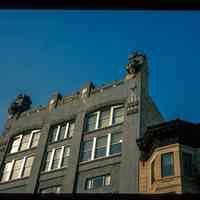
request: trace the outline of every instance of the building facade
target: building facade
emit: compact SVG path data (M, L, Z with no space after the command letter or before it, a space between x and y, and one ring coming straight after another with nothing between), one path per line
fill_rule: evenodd
M45 193L50 192L73 193L122 193L153 192L182 192L189 182L185 181L183 187L182 179L176 179L180 184L176 187L179 189L163 190L157 189L160 182L160 175L157 171L154 176L149 167L154 162L157 166L161 155L166 149L170 149L175 152L179 151L180 147L179 140L174 144L173 140L166 145L159 145L154 148L152 144L152 140L146 139L149 134L149 127L165 122L149 94L148 89L148 65L146 56L142 53L136 52L129 57L126 67L126 74L123 80L118 81L114 81L110 84L99 87L96 87L90 82L86 84L77 92L73 95L69 96L63 96L58 93L54 93L46 106L31 108L31 100L29 96L25 95L19 95L8 110L9 115L5 127L0 147L0 193L4 192L13 193ZM148 182L152 182L151 175L155 177L155 181L153 186ZM176 155L176 162L180 164L180 157ZM170 154L163 159L170 160ZM177 168L176 174L180 177L180 172ZM166 173L170 174L169 169Z

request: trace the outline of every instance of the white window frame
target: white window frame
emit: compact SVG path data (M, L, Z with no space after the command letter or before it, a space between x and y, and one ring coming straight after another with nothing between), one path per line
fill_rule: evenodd
M64 138L65 140L68 136L69 127L70 123L68 122L67 122L65 130Z
M85 141L84 142L90 141L91 140L92 142L92 147L91 156L89 160L81 161L82 162L88 162L93 160L97 160L101 158L108 157L116 154L110 154L111 143L112 135L117 134L118 134L118 132L116 133L112 133L114 134L109 133L103 136L100 136L99 138L102 137L106 137L107 135L106 151L106 155L102 157L96 158L95 159L96 145L96 140L97 142L98 137L96 137L96 136L91 139ZM118 142L123 143L123 139L122 139ZM83 152L84 154L84 150L83 148Z
M68 146L63 146L54 148L49 151L47 151L47 153L49 152L53 152L51 153L51 157L49 163L48 169L43 172L45 172L52 171L64 168L67 166L62 167L62 164L64 153L65 148L70 148L70 146L66 145ZM58 168L54 169L52 169L53 160L54 158L55 152L57 149L61 149L61 151L59 159Z
M110 106L109 121L109 125L106 127L112 126L113 124L113 122L114 110L118 108L123 108L124 106L123 104L119 104L121 105ZM99 129L100 116L103 111L101 110L97 110L99 111L88 113L91 114L96 114L97 118L96 119L95 129L90 131L93 131ZM86 123L88 123L88 118L85 120L87 120ZM86 130L87 132L89 131L87 130ZM104 128L106 128L105 126Z
M22 139L23 135L21 134L17 136L16 136L13 138L11 147L10 154L12 154L18 152L21 146ZM16 151L12 152L12 151L13 147L12 149L13 145L14 139L15 141L18 137L19 139L19 143L17 148Z
M25 169L24 167L25 167L26 160L30 157L34 157L34 155L28 155L30 156L25 156L21 159L13 159L12 161L8 161L8 162L4 164L6 164L9 162L11 162L11 169L6 180L2 182L5 182L17 180L23 178L22 176ZM22 160L22 165L21 163L19 174L17 178L12 180L11 179L11 175L13 174L14 166L15 162L19 160ZM2 173L1 180L3 175ZM5 169L5 166L4 167Z

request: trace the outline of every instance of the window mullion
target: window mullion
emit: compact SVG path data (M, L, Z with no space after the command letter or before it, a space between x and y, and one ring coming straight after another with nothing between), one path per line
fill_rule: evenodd
M93 143L91 156L91 160L94 160L95 155L96 141L96 137L93 138Z
M106 156L109 156L110 152L111 136L111 133L109 133L107 137L107 145L106 152Z
M57 129L57 131L55 141L58 141L59 134L61 126L59 125Z
M114 107L111 107L110 113L110 117L109 124L111 126L113 122L113 119Z
M64 135L64 139L68 137L67 136L69 131L69 121L66 125L65 134Z
M21 133L20 138L19 144L17 148L17 153L19 151L21 144L23 136Z
M58 168L61 168L62 161L63 159L64 149L65 147L63 145L62 147L59 160Z
M17 178L21 178L25 165L26 159L26 157L24 157L22 163L19 174L19 177Z
M33 131L32 131L30 136L28 146L28 150L30 148L33 136L34 132L33 134Z
M55 151L55 149L52 149L52 152L49 165L48 170L49 172L51 169L52 165Z
M96 122L95 129L98 129L99 125L100 113L100 111L98 111L97 114Z

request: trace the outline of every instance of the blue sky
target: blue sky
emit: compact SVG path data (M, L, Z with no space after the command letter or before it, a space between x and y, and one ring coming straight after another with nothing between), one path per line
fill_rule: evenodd
M11 11L1 10L0 15L0 67L1 71L0 86L0 132L2 132L7 114L7 109L17 94L24 93L31 95L34 106L47 104L52 93L56 90L60 91L64 95L69 95L81 88L84 83L90 80L99 85L122 79L125 73L124 67L127 62L128 54L136 50L141 50L146 53L149 60L150 82L150 94L159 108L166 120L170 120L179 117L194 122L200 122L200 108L199 104L200 100L199 85L200 75L200 28L199 24L200 18L200 12L169 11L30 11Z

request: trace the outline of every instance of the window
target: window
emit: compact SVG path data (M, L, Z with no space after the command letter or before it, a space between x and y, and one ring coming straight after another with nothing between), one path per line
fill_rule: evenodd
M173 154L171 151L170 153L166 153L161 155L161 165L162 173L162 177L169 176L173 176L174 174L174 167L173 158Z
M182 153L183 170L183 174L186 176L192 176L192 154L188 153L184 153L186 152Z
M65 147L63 146L59 148L55 148L50 151L47 152L44 168L44 171L49 171L57 169L64 167L67 167L68 165L70 153L70 147Z
M15 153L19 151L23 151L37 146L39 141L40 135L40 130L34 130L30 132L25 134L22 134L13 138L13 141L11 146L10 153Z
M34 157L32 156L30 157L24 157L23 159L15 160L10 161L12 162L7 162L5 165L1 179L1 182L9 181L10 180L14 180L25 177L30 176L30 174L32 167L34 159Z
M40 190L41 193L60 193L61 189L61 187L59 186L52 186L54 187L50 187L43 189Z
M33 155L32 157L28 157L25 162L24 170L23 171L23 175L21 176L26 177L30 176L33 163L34 159Z
M16 160L14 163L13 172L12 170L11 180L16 180L14 179L20 178L21 175L20 174L22 164L23 160L23 159L19 160Z
M118 105L116 106L112 106L103 110L99 111L101 110L91 113L87 114L86 119L85 127L85 131L88 132L95 130L99 128L103 128L116 124L122 123L124 120L124 109L123 105Z
M87 161L96 159L102 157L107 157L114 154L118 154L121 153L121 143L122 145L121 133L117 133L111 134L110 133L105 136L101 137L95 137L91 140L85 141L82 143L81 150L81 156L80 160L83 161Z
M88 140L90 141L85 141L82 146L81 155L81 161L86 161L91 159L92 152L93 140Z
M73 122L69 122L65 123L58 125L52 127L51 129L51 133L50 136L51 134L50 142L52 143L58 141L65 140L63 139L71 138L73 136L75 127L75 123Z
M10 153L14 153L18 151L21 141L22 137L22 135L15 137L13 140L11 148Z
M103 136L105 137L101 137L97 138L95 152L95 158L106 156L107 142L107 136Z
M90 178L86 179L85 189L87 190L94 189L102 187L111 185L111 178L110 174L106 174L108 175L103 175Z
M155 160L153 160L151 164L151 184L153 184L155 180Z
M111 141L110 154L114 154L122 152L121 151L121 143L122 145L121 133L115 133L117 134L113 134L111 138Z
M4 182L9 180L12 169L13 162L8 162L7 164L6 162L4 169L3 174L1 178L1 182Z

